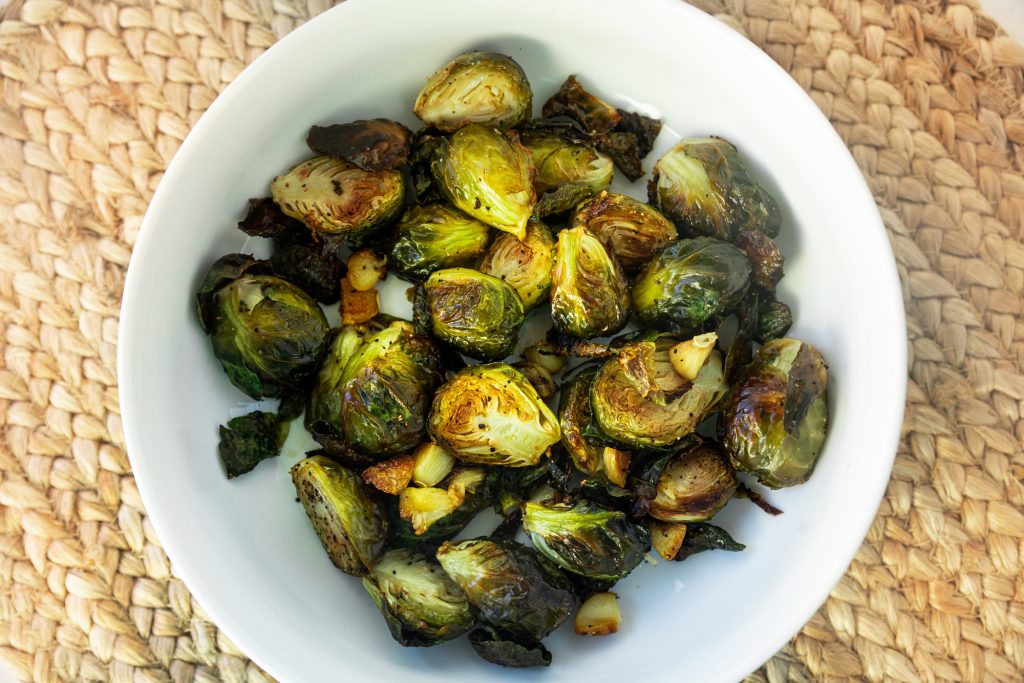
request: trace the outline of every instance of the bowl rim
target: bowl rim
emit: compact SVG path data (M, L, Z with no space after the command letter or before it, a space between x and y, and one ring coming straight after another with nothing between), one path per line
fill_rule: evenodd
M117 372L123 443L147 515L173 567L174 574L181 578L217 627L223 630L254 663L279 680L289 680L288 657L262 650L251 641L245 627L201 580L200 571L190 559L187 545L172 532L168 512L162 504L157 482L146 476L147 469L133 423L133 401L143 387L127 369L134 346L132 331L133 310L141 303L139 254L147 252L163 209L173 198L173 189L192 152L236 95L257 81L264 67L334 18L371 6L370 0L343 0L297 27L261 54L228 84L190 130L165 171L144 216L125 278L118 329ZM803 598L800 605L814 605L809 609L794 609L778 616L777 629L750 648L756 653L723 664L725 679L737 680L753 672L743 661L767 662L797 633L823 604L846 572L876 516L890 479L900 441L908 382L902 381L888 398L896 409L889 425L876 426L878 442L886 445L873 488L864 492L865 504L849 524L858 532L849 534L835 554L850 559L832 570L811 595ZM865 227L865 232L885 242L885 252L893 254L879 209L847 145L807 92L778 64L756 44L721 21L682 0L632 0L658 6L677 15L679 21L699 22L708 34L762 69L774 71L779 78L780 96L828 123L827 142L832 148L830 157L861 181L846 189L854 202L863 204L874 225ZM890 328L905 343L892 350L895 367L907 368L907 332L902 288L894 256L873 273L895 294L887 319L878 321L881 326ZM405 0L371 0L379 12L389 3L397 10Z

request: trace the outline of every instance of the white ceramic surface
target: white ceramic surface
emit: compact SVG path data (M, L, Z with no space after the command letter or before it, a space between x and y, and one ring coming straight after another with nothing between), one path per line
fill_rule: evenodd
M804 624L841 576L871 522L889 477L903 410L906 356L903 311L893 259L874 203L842 141L800 88L758 49L728 28L678 0L531 0L512 3L496 0L351 0L296 30L239 76L198 123L174 159L148 211L129 270L121 318L119 372L124 429L131 462L151 519L178 573L219 626L269 673L285 681L496 681L501 680L734 682L764 662ZM643 566L619 584L624 626L614 637L583 640L564 627L547 640L556 660L546 672L504 670L477 660L464 639L434 649L403 649L393 642L360 583L332 568L294 496L287 470L301 455L296 445L237 481L226 481L216 455L217 426L248 403L226 381L193 317L192 292L210 262L223 253L242 249L246 240L234 227L248 197L265 195L271 178L305 155L303 136L309 125L385 115L414 125L409 108L426 77L453 55L474 47L508 52L523 65L534 86L537 108L570 72L610 102L662 115L667 126L647 167L681 135L718 134L732 139L785 208L782 244L788 259L782 296L797 312L793 334L818 345L832 366L832 429L817 471L808 484L769 496L786 514L772 519L744 501L733 501L718 520L749 548L743 553L706 553L683 562ZM399 301L405 285L389 279L389 302ZM641 183L629 191L643 197Z

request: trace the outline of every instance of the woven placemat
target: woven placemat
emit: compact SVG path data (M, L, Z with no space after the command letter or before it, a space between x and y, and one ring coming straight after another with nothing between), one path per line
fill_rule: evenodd
M146 517L123 450L115 373L117 316L124 275L147 202L179 144L219 91L265 48L329 4L326 0L80 0L14 0L0 15L0 306L3 340L0 381L0 655L19 677L32 680L166 681L269 680L206 617L171 568ZM881 208L899 266L907 308L911 365L904 435L885 500L862 548L832 596L793 641L749 680L1024 681L1024 454L1024 322L1021 309L1024 292L1024 48L1010 39L970 0L693 0L758 43L806 88L851 148Z

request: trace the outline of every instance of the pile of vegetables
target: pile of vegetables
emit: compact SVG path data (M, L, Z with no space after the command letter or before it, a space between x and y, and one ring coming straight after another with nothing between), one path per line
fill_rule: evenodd
M746 497L773 515L779 512L740 480L740 472L772 489L800 484L810 477L826 436L827 372L823 357L809 344L785 336L793 320L789 307L774 296L785 262L776 242L781 216L776 200L753 180L734 146L721 138L684 138L654 165L648 203L607 191L616 170L635 181L660 129L661 121L606 105L571 76L532 119L533 93L520 65L505 55L477 52L461 55L431 77L414 103L424 127L415 133L395 121L376 119L310 129L307 142L314 155L272 181L269 198L251 200L240 230L274 243L269 260L233 253L214 262L197 293L199 319L229 380L250 398L279 398L278 412L253 411L221 426L220 456L231 478L278 454L291 422L299 417L321 447L291 469L295 489L330 559L343 572L360 577L395 640L406 646L430 646L465 634L483 659L508 666L548 665L552 656L540 641L574 613L577 634L613 634L621 621L613 587L654 552L675 562L708 549L739 550L745 547L709 520L734 497ZM390 273L410 283L411 321L381 314L376 284ZM528 316L551 317L549 335L510 360ZM502 520L488 537L454 540L484 508L494 508ZM332 328L322 306L340 302L340 325ZM727 345L719 335L731 317L737 330Z

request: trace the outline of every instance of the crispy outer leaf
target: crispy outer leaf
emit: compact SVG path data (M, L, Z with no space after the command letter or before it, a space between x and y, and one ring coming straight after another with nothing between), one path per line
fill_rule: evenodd
M245 474L255 468L262 460L277 456L283 441L282 433L277 414L258 411L254 411L245 415L231 419L227 424L219 427L220 436L219 453L229 479ZM284 436L288 432L285 426Z
M470 633L468 637L470 643L479 656L489 662L507 667L522 668L541 666L546 667L550 665L552 659L551 654L540 641L517 641L501 634L493 629L482 627Z
M726 530L709 523L703 522L688 525L686 534L681 548L674 561L681 561L694 554L709 550L721 550L736 552L744 550L746 546L734 540Z
M366 170L375 171L398 168L408 160L411 148L412 132L402 124L388 119L377 118L370 120L358 120L350 123L325 126L313 126L307 136L307 144L314 153L344 159Z

